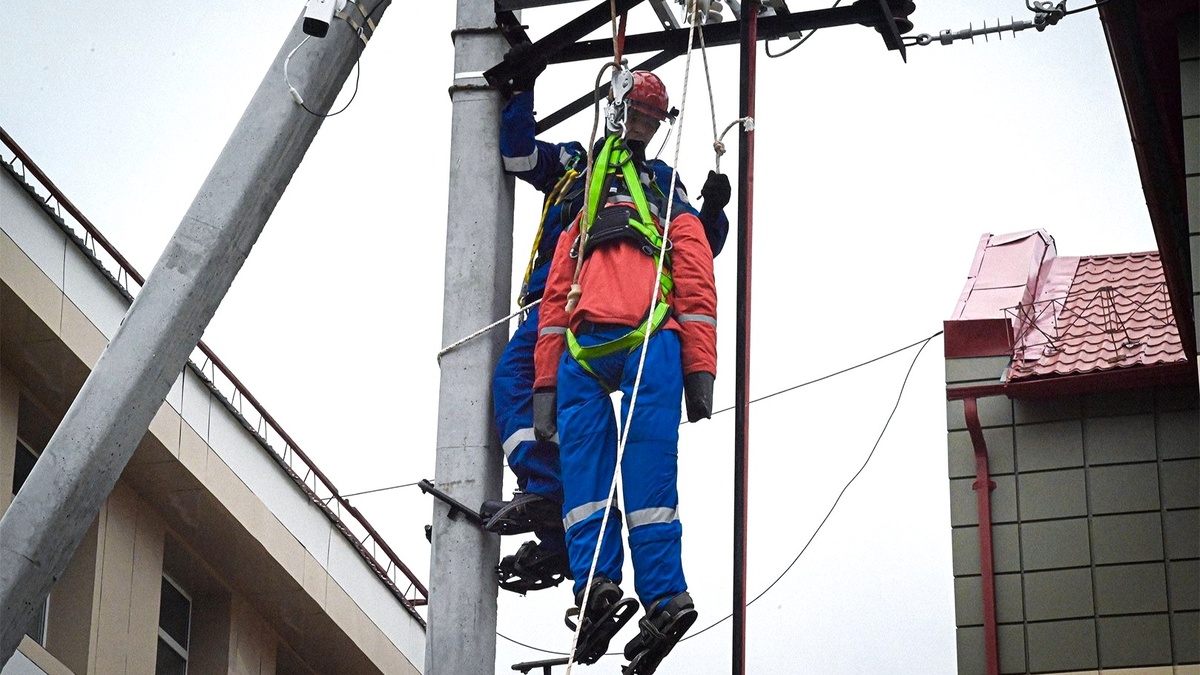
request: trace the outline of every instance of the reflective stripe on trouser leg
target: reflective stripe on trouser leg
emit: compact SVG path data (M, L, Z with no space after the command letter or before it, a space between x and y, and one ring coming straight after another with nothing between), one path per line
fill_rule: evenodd
M564 494L564 520L571 524L565 532L571 570L575 579L574 592L577 596L585 587L590 570L616 462L617 429L612 403L607 390L565 352L558 371L558 421ZM620 535L620 519L614 510L609 517L595 573L620 583L622 576L623 550ZM609 361L612 356L597 361Z
M682 390L682 375L678 339L673 331L660 331L653 335L623 462L624 505L630 519L636 589L639 597L648 601L687 590L680 561L681 525L673 515L678 505L676 452ZM614 467L617 441L616 423L605 386L584 371L571 357L565 356L559 370L559 421L565 489L564 513L573 514L572 509L602 507L593 514L576 521L583 514L577 510L567 537L577 592L582 589L588 571ZM590 361L592 368L613 387L624 391L622 421L627 412L638 363L640 349L628 354L615 354ZM622 551L614 524L610 522L596 572L617 580L612 574L619 574ZM621 330L579 336L581 344L594 344L620 337Z
M557 445L550 442L538 442L533 438L532 395L534 376L534 351L538 328L538 308L534 306L524 321L519 325L500 358L493 379L493 400L496 427L510 468L516 476L520 489L542 495L561 503L562 495L561 473Z
M683 388L680 349L677 333L662 329L651 338L622 464L623 499L629 530L630 553L634 569L635 590L644 607L660 598L673 596L687 589L681 562L681 524L678 518L678 436ZM637 372L638 356L636 351L627 359L621 385L622 393L621 420L626 418Z

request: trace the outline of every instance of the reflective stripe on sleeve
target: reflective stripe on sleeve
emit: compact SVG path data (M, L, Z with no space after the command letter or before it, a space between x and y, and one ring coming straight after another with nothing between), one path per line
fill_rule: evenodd
M572 509L567 513L563 519L564 529L570 529L573 525L577 524L592 515L603 510L607 502L604 500L600 500L583 504ZM621 514L614 503L611 517L619 518Z
M530 171L535 168L538 157L538 149L535 144L533 151L529 155L522 157L513 157L503 156L503 165L505 170L509 172L523 172Z
M675 317L680 323L689 322L700 322L710 324L715 328L718 325L716 319L712 316L700 314L680 314Z
M555 326L549 326L543 328L539 331L539 335L551 335L558 334L565 335L567 331L567 327Z
M568 167L574 156L566 147L561 147L559 160L560 164L564 169Z
M634 511L628 513L628 526L630 530L637 527L652 524L667 524L679 520L678 511L676 508L659 507L653 507Z

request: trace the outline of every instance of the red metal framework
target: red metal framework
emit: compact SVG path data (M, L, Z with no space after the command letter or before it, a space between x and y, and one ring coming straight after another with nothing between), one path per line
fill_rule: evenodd
M383 539L365 517L343 497L329 479L245 386L202 340L197 345L189 364L225 406L259 442L305 493L343 534L391 591L423 626L425 621L414 608L428 604L428 590ZM130 300L145 283L145 279L36 165L4 129L0 128L0 141L14 156L4 164L28 183L30 175L49 195L42 199L44 208L56 218L76 243ZM84 233L82 237L64 219L62 211L67 212ZM272 434L284 443L280 453L271 444ZM254 423L247 417L246 404L250 415L258 415ZM117 269L116 277L108 270L109 264Z

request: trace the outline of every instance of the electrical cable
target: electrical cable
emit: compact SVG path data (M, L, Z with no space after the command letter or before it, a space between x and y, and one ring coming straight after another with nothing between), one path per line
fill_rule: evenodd
M419 481L402 484L366 490L347 494L340 495L343 499L357 496L380 492L418 485Z
M918 341L869 360L843 369L772 393L750 400L750 403L754 403L819 382L854 370L876 362L896 354L907 350L942 334L943 330L938 332L928 338ZM714 415L734 410L735 405L712 412Z
M907 370L902 382L894 405L869 453L861 466L844 486L823 518L798 554L777 578L761 592L748 602L747 606L751 605L772 589L794 566L809 547L833 513L841 499L852 484L863 472L873 457L897 410L901 401L907 384L918 359L929 342L943 332L939 331L923 341ZM698 636L733 617L732 613L703 629L681 639L681 642Z
M817 383L871 364L912 348L942 334L941 330L927 338L923 339L868 360L816 378L750 400L751 404L759 402L813 384ZM390 490L417 485L417 481L342 495L342 497L350 497L365 494ZM734 410L733 406L713 411L714 415ZM684 420L680 425L691 424Z
M1111 0L1100 0L1091 5L1064 12L1063 17L1097 8L1109 2Z
M778 58L787 55L802 45L817 32L817 29L813 29L806 35L801 38L798 43L792 46L780 53L776 54L772 54L770 50L771 40L765 40L765 53L768 58ZM830 9L835 8L840 4L841 0L836 0Z
M359 52L355 62L355 86L350 100L339 110L332 113L324 114L311 110L304 102L303 98L291 83L288 74L288 68L290 60L295 53L312 37L307 35L285 58L284 65L284 79L290 93L297 104L301 106L303 110L314 116L325 118L336 116L345 111L353 101L357 94L361 72L361 56L365 45L359 48Z
M299 92L291 83L288 74L289 61L312 36L308 35L295 47L291 50L285 59L283 68L284 80L293 99L304 110L313 116L325 118L332 117L345 112L356 97L361 76L361 58L366 45L366 38L363 38L364 29L360 27L356 30L361 42L355 62L355 82L354 89L350 98L344 106L336 112L323 114L308 108ZM380 0L364 17L364 26L373 26L373 18L375 13L390 0Z
M748 606L760 599L791 571L800 558L804 554L833 513L842 497L853 483L863 472L873 457L894 416L897 411L913 369L927 344L944 332L938 331L929 337L883 355L813 380L750 401L752 403L848 372L920 345L903 378L896 401L872 447L862 465L844 486L820 523L795 558L773 582L746 604ZM514 644L539 652L552 655L567 656L566 653L536 647L513 639L497 631L498 636ZM698 636L733 617L732 613L704 628L681 639L681 642ZM622 652L612 652L605 655L620 655Z

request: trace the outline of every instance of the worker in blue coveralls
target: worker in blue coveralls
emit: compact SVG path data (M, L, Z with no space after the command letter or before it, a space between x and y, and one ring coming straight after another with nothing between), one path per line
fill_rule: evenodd
M539 307L535 305L527 310L498 363L493 380L495 422L508 465L517 478L518 491L510 501L486 502L481 509L489 530L505 535L533 532L538 540L525 542L514 555L504 557L497 569L501 588L520 593L554 586L571 577L562 522L563 487L557 437L540 441L534 437L533 420L534 350L538 335ZM587 152L579 142L552 143L535 139L534 83L546 64L533 57L530 43L515 46L504 59L520 74L512 79L512 94L502 111L500 145L505 170L545 193L541 223L518 303L523 308L541 298L560 233L569 227L583 206ZM714 258L723 248L730 224L722 209L729 203L731 189L728 177L711 171L701 191L703 203L698 212L690 203L682 181L676 177L675 208L698 216ZM642 143L648 142L660 122L675 116L667 110L666 93L656 75L639 71L637 81L656 81L662 100L638 102L638 86L627 96L632 110L644 112L655 121ZM646 163L654 171L659 193L666 194L673 169L656 158Z

